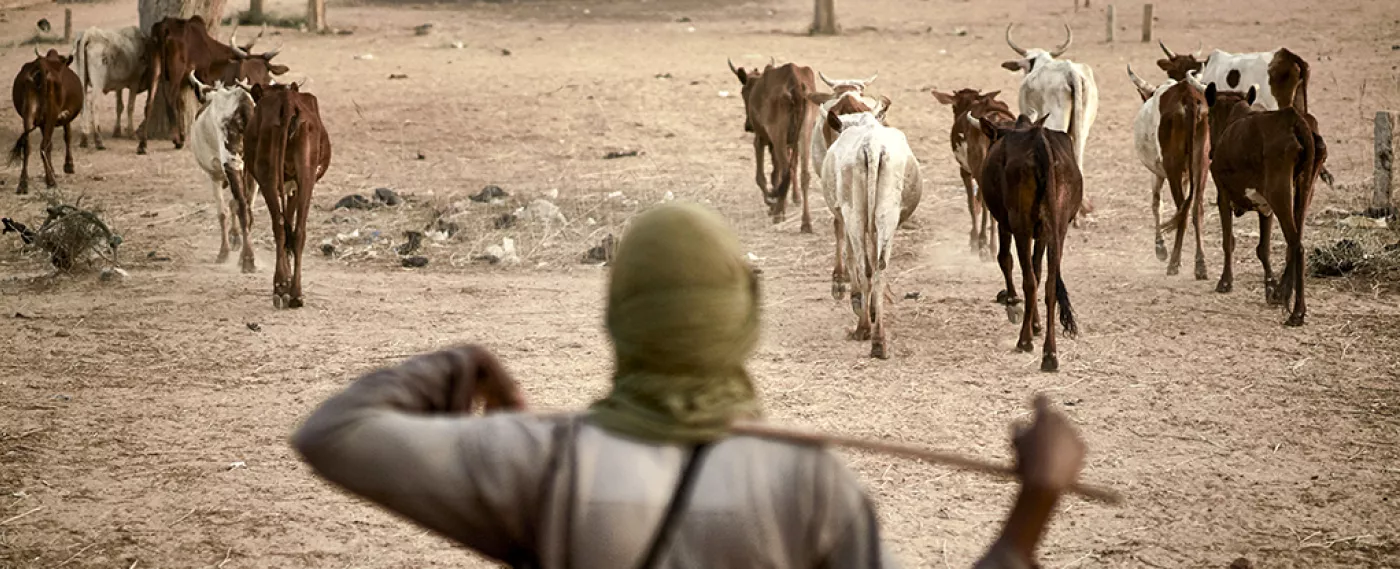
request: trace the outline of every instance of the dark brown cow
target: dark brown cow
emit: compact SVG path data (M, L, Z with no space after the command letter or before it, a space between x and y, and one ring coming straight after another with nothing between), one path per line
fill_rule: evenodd
M989 231L996 231L977 188L982 186L981 179L982 167L991 143L982 133L979 122L984 116L999 126L1010 126L1017 119L1005 103L995 99L1000 91L983 94L974 89L961 89L950 94L934 90L930 93L943 105L951 105L954 117L950 137L953 153L959 164L972 223L969 243L971 251L978 252L986 259L991 256Z
M83 88L78 76L69 66L73 60L73 56L62 57L52 48L43 56L35 49L36 60L23 64L13 83L12 100L24 126L10 154L10 163L22 159L22 167L17 194L28 194L28 162L30 154L29 133L37 128L41 133L40 156L45 172L45 185L51 188L57 185L51 156L54 128L63 127L65 148L64 173L74 174L71 146L70 123L81 113L83 105Z
M1213 145L1210 170L1218 190L1217 201L1220 209L1224 266L1216 291L1226 293L1232 291L1233 279L1232 264L1235 241L1231 220L1249 211L1259 212L1260 242L1256 251L1264 269L1266 302L1285 306L1291 297L1294 303L1286 326L1304 325L1306 310L1304 288L1305 254L1302 243L1305 216L1313 195L1314 183L1326 158L1326 145L1312 126L1316 121L1291 107L1273 111L1260 111L1251 108L1257 93L1252 86L1246 94L1221 92L1213 82L1206 89ZM1269 258L1271 223L1274 216L1278 218L1287 246L1285 266L1281 280L1275 284Z
M815 74L811 68L790 63L776 67L771 63L762 70L735 68L731 61L729 67L742 84L741 94L746 108L745 130L753 133L756 164L756 182L763 194L775 224L785 219L787 195L794 180L800 179L800 186L792 197L794 203L801 202L803 209L801 232L812 233L808 199L811 175L809 138L812 126L809 119L817 110L816 105L809 100L808 95L816 92ZM764 172L764 150L771 154L773 162L770 193Z
M998 259L1007 287L996 300L1010 307L1017 303L1012 277L1011 240L1014 235L1018 261L1021 266L1025 304L1018 349L1028 352L1033 351L1033 335L1040 329L1035 300L1043 254L1048 248L1049 256L1045 295L1046 321L1041 371L1058 371L1054 325L1056 309L1065 334L1072 337L1078 332L1067 290L1061 277L1061 261L1069 225L1080 209L1083 195L1082 176L1078 168L1072 142L1068 134L1044 127L1045 117L1033 123L1023 115L1011 127L1002 127L987 118L979 119L979 127L992 143L983 167L983 196L987 208L998 223L1000 245ZM1014 313L1007 309L1014 323Z
M1157 61L1157 65L1172 79L1179 82L1185 81L1188 74L1193 72L1199 74L1204 66L1204 62L1199 59L1201 55L1201 48L1192 54L1177 54L1171 51L1160 39L1158 44L1167 57Z
M253 86L252 94L257 103L251 120L244 135L245 167L244 190L251 200L252 182L256 182L267 206L274 235L277 259L274 275L274 306L278 308L298 308L303 305L301 282L302 257L306 236L305 231L314 185L327 171L331 157L331 143L320 117L317 98L300 90L294 82L290 85Z
M185 123L183 90L189 86L186 78L192 71L202 83L211 84L220 81L229 86L241 79L256 85L267 85L274 74L282 74L289 70L286 66L271 64L269 60L277 54L276 50L263 54L250 56L244 49L222 43L209 35L204 20L198 16L188 19L166 18L155 24L151 31L149 52L151 57L150 92L154 94L158 84L164 90L169 106L165 109L176 126L173 136L175 148L182 148L188 127ZM138 154L145 154L148 137L145 123L139 130ZM155 102L155 97L148 97L146 115L150 118Z

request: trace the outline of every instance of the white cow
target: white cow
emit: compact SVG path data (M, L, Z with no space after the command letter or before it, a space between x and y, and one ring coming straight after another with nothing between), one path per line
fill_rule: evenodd
M878 78L878 72L867 79L861 80L850 79L842 80L831 80L819 71L819 76L824 83L833 90L833 93L816 93L809 95L809 99L820 107L813 120L810 139L811 163L819 180L822 166L829 145L822 133L830 109L837 104L842 97L856 97L867 107L874 110L879 118L883 119L887 99L879 100L863 95L866 88Z
M1154 88L1136 75L1128 65L1128 73L1139 93L1145 100L1137 115L1134 124L1134 144L1137 155L1142 163L1154 176L1152 189L1155 235L1155 251L1159 260L1167 260L1167 251L1161 231L1161 190L1167 178L1163 160L1159 134L1161 120L1160 101L1162 94L1178 82L1168 79Z
M105 149L100 134L97 102L108 93L116 92L116 125L113 131L113 138L121 136L121 116L123 111L122 90L128 90L126 109L127 117L127 135L131 136L135 128L134 122L135 96L147 90L147 84L142 79L149 67L150 62L147 56L147 39L138 25L110 30L93 27L78 33L71 48L75 58L70 66L78 76L84 88L84 109L88 118L80 127L80 147L86 147L88 136L91 131L97 150Z
M219 212L221 244L216 262L221 263L227 260L230 248L230 209L236 212L238 219L239 237L242 243L242 267L245 273L254 271L254 259L248 236L251 203L242 187L244 164L242 154L244 131L252 115L255 104L246 85L224 86L220 81L211 86L200 83L191 71L189 78L202 105L198 112L190 134L191 146L196 162L208 177ZM232 195L228 202L224 201L222 188L229 188Z
M903 132L883 125L873 112L831 116L827 123L840 133L826 155L822 168L822 185L824 196L835 217L836 251L836 268L833 272L833 293L839 300L843 285L842 280L847 274L854 283L851 305L858 318L857 328L851 332L850 339L871 341L871 357L886 359L890 355L883 303L889 288L885 277L892 254L892 246L897 227L917 206L921 193L920 166ZM849 258L850 271L841 265L843 255Z
M1025 59L1003 62L1002 67L1012 71L1023 71L1025 75L1020 85L1019 98L1020 111L1033 121L1048 115L1045 127L1070 134L1079 169L1083 172L1084 152L1090 129L1096 118L1098 103L1098 92L1092 69L1088 65L1077 63L1067 59L1056 59L1069 48L1073 39L1072 30L1065 24L1067 39L1061 46L1050 52L1040 49L1022 49L1011 39L1012 24L1006 29L1006 41L1013 50ZM1085 214L1090 212L1087 197L1084 204Z

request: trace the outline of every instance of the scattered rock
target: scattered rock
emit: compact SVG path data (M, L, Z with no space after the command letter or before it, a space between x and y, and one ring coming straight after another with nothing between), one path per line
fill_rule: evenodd
M335 253L336 247L331 243L323 243L320 248L321 253L325 256L330 257Z
M612 151L604 155L603 159L614 159L626 157L634 157L639 156L640 152L637 150L631 150L627 151Z
M917 291L912 292L905 293L904 299L909 300L917 300L921 297L921 292Z
M675 21L678 23L689 23L693 20L689 17L684 16L677 18Z
M109 267L103 269L100 274L100 281L123 281L130 277L129 272L117 267Z
M454 41L449 45L455 49L462 49L465 47L465 43L461 41Z
M170 262L172 257L159 255L156 251L149 251L147 257L147 259L154 262Z
M432 29L434 25L433 23L426 23L414 27L413 29L416 36L424 36L429 34Z
M493 265L501 263L512 264L516 264L521 261L517 254L515 248L514 240L510 238L504 238L501 245L494 245L488 246L484 253L474 258L474 260L486 262Z
M407 242L395 248L395 251L400 255L404 256L411 255L419 249L421 245L423 237L423 233L416 231L405 231L404 234L407 240Z
M671 79L673 78L672 74L668 72L669 73L660 73L655 75L654 78L659 79Z
M429 263L429 258L422 256L412 256L403 258L401 262L403 267L410 268L421 268L427 266Z
M261 327L259 323L254 322L246 323L246 327L250 330L254 332L261 332Z
M356 60L373 60L374 58L373 54L361 54L359 55L355 55L354 58Z
M352 194L344 197L335 204L333 209L360 209L365 210L372 209L377 206L364 196L357 194Z
M13 317L17 319L32 319L35 317L28 315L24 314L20 312L15 312Z
M1251 561L1245 557L1241 557L1236 559L1230 564L1229 569L1253 569L1253 565Z
M71 333L67 330L59 330L55 332L55 337L62 337L66 338L71 336Z
M521 219L549 225L554 223L565 224L567 220L558 207L553 203L547 200L539 199L533 202L528 206L520 209L516 211L515 215Z
M373 199L376 202L382 203L389 206L395 206L400 205L403 201L399 195L391 189L386 187L382 187L374 190Z
M426 159L426 155L422 152L421 151L416 154L416 159L421 161Z
M731 96L731 93L728 91L719 91L717 95L721 98L727 98Z
M443 233L446 237L450 238L460 231L460 225L456 222L441 218L439 218L434 225L434 231Z
M968 30L962 27L958 27L953 30L953 35L960 37L968 35Z
M502 48L501 51L501 55L504 56L508 56L512 55L512 52L508 49Z
M405 79L409 78L407 74L390 74L388 78L391 80L396 80Z
M608 234L602 241L600 245L590 248L584 255L581 261L583 264L608 263L612 260L614 254L616 243L616 237L612 234Z
M667 191L663 196L661 200L660 199L661 203L665 203L669 202L674 201L675 197L674 193L671 191Z
M495 199L500 198L508 197L508 193L498 186L494 185L488 185L475 195L469 197L469 200L480 203L487 203Z
M504 229L508 229L514 227L519 218L513 213L504 213L497 217L493 221L494 227L499 230Z
M236 461L231 463L227 466L226 470L230 470L229 471L241 468L247 468L246 462L242 461Z

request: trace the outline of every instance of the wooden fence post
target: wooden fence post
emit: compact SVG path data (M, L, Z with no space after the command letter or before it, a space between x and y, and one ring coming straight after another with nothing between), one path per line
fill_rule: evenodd
M1114 5L1110 4L1107 7L1106 37L1106 41L1110 43L1114 42L1116 23L1115 9Z
M1153 25L1153 15L1154 9L1153 4L1148 3L1144 5L1143 12L1142 35L1142 41L1149 44L1152 40L1153 33L1152 29Z
M264 0L250 0L250 5L248 13L248 17L249 23L254 25L261 24L264 19Z
M325 30L326 25L325 0L308 0L307 26L309 31L316 32L321 32Z
M1376 113L1374 125L1374 139L1375 157L1373 193L1370 207L1366 213L1372 217L1385 217L1395 212L1393 197L1393 191L1400 183L1397 176L1395 151L1400 144L1400 124L1400 113L1389 111L1380 111Z
M814 20L809 32L814 35L836 35L839 31L836 21L834 0L815 0L814 9Z
M63 36L65 44L71 44L72 40L72 13L71 8L65 8L64 17L64 21Z

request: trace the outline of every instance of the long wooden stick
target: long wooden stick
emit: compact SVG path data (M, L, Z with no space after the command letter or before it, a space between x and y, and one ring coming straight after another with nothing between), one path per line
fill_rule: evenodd
M839 435L800 431L752 421L740 421L731 426L732 433L818 446L834 445L865 450L949 466L959 469L987 474L1002 478L1013 479L1017 477L1015 471L1009 466L944 451L939 451L906 444L863 439ZM1120 504L1123 499L1119 493L1111 489L1093 485L1077 483L1069 488L1069 492L1097 501L1115 505Z

